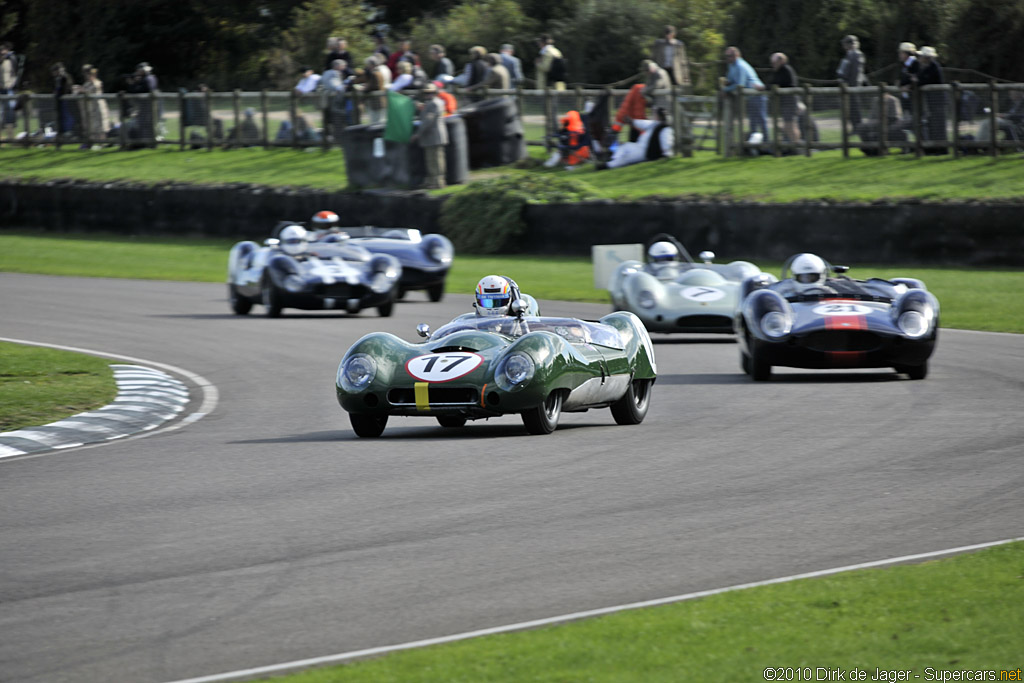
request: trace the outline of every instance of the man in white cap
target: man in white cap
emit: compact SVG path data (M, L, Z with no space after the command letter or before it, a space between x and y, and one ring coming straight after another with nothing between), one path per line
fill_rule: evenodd
M445 187L446 167L445 162L445 150L449 141L445 120L445 102L437 96L438 88L432 83L427 83L420 91L421 103L418 104L419 112L419 127L416 133L410 138L410 142L417 142L423 148L426 168L424 187L428 189L439 189Z
M919 69L919 64L916 57L917 51L916 44L907 41L900 43L898 50L898 57L900 64L900 76L899 85L902 90L901 96L905 103L909 101L909 92L910 88L913 83L913 79Z

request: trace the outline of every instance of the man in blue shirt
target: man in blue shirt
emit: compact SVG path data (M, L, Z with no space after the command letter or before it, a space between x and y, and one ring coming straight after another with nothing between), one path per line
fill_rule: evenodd
M731 45L725 51L725 58L728 64L728 69L723 90L730 93L736 92L740 88L754 89L760 91L765 90L765 86L751 65L742 58L740 48ZM767 111L765 95L755 95L746 97L747 110L751 133L761 132L766 141L768 137L767 126Z

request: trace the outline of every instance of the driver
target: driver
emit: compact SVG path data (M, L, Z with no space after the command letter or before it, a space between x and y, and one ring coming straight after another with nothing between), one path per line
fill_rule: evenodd
M281 250L288 255L299 258L307 252L309 244L309 237L306 229L298 225L289 225L282 229L279 235L279 245Z
M791 282L795 291L802 294L814 290L828 289L828 267L823 259L812 253L803 253L794 257L790 265Z
M647 271L658 277L674 277L678 272L678 267L680 260L680 252L674 244L668 241L658 241L650 245L647 252L648 262Z
M326 210L317 212L310 220L311 228L318 239L332 232L336 231L336 227L339 221L338 215L331 211Z
M474 308L477 316L486 317L509 316L512 302L521 297L517 284L510 278L497 275L488 275L481 279L476 286Z

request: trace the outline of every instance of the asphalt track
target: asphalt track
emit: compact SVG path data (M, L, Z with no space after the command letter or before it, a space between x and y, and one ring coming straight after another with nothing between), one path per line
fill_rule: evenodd
M0 336L89 348L164 362L204 375L219 388L220 402L214 413L185 428L141 439L0 462L0 681L167 681L399 643L892 557L1020 536L1024 523L1024 419L1024 337L943 330L928 380L915 382L882 372L823 373L781 370L773 382L755 384L739 372L737 347L725 338L655 338L660 372L648 418L640 427L617 427L606 410L566 416L550 437L527 437L518 417L478 422L454 433L425 418L392 419L381 440L357 440L333 396L336 365L351 341L382 328L413 339L417 321L437 325L468 309L470 297L454 295L435 305L414 294L389 318L293 312L278 320L229 315L223 285L0 275ZM607 306L541 302L545 313L598 317Z

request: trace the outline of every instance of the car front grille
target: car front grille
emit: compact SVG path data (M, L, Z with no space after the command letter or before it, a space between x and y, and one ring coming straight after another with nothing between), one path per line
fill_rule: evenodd
M313 292L315 295L329 298L348 299L359 295L355 288L347 283L342 283L322 284L314 285Z
M807 336L805 340L806 346L811 350L821 352L837 352L844 351L867 352L873 351L881 347L884 339L872 332L859 330L827 330L815 332Z
M436 387L432 385L428 387L428 393L429 405L434 406L461 405L474 405L479 402L479 393L476 389L469 387ZM415 393L414 388L393 388L387 392L387 399L390 404L397 406L416 406Z
M720 328L724 330L732 330L732 319L726 316L716 315L693 315L680 317L676 322L677 327L683 329L700 328L704 329L713 328Z

